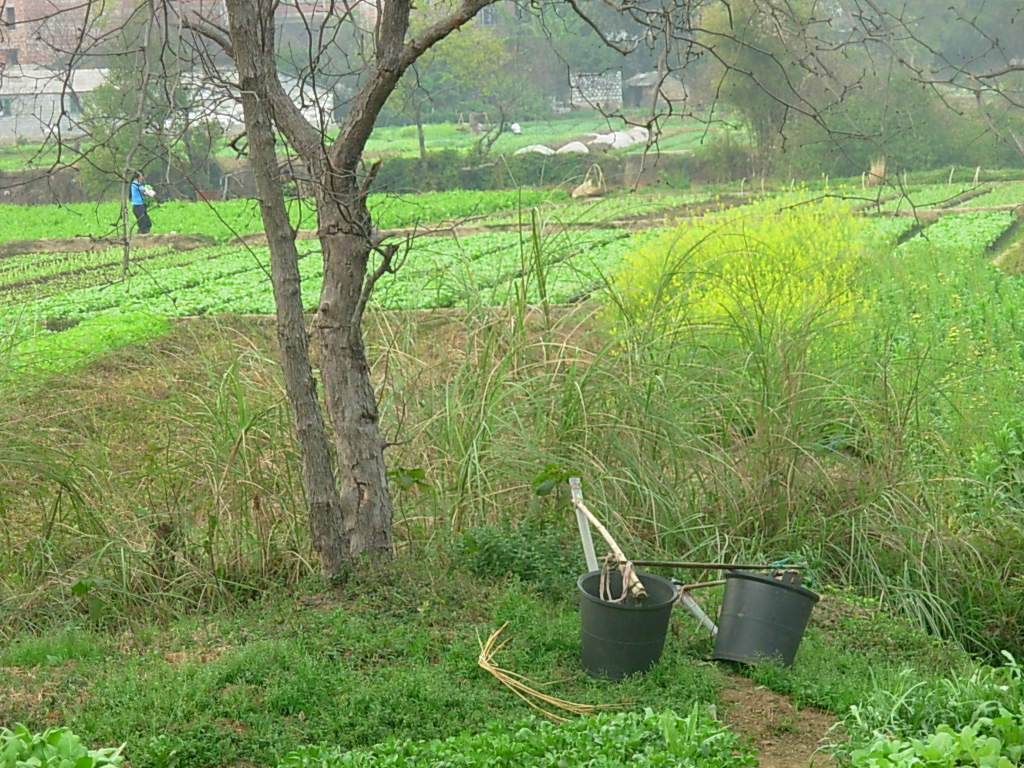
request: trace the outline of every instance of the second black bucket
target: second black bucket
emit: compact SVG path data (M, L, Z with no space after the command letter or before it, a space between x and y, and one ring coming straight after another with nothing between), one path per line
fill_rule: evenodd
M740 571L731 571L725 573L726 585L712 658L753 664L774 658L787 667L792 665L814 604L820 599L818 595L802 586L763 575Z
M582 632L582 664L586 672L594 677L619 680L630 674L645 672L657 662L662 652L672 607L676 598L676 589L670 581L659 576L638 572L639 577L647 592L647 598L639 602L630 597L620 603L604 601L599 598L600 571L592 571L578 578ZM612 595L621 594L621 574L613 571L609 576Z

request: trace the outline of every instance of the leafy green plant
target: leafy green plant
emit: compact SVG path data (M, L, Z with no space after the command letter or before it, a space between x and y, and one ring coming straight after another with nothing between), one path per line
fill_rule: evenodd
M1024 671L1010 654L1004 653L1005 664L998 666L981 666L968 675L922 680L909 668L888 685L878 686L849 710L843 724L849 741L838 746L838 751L856 759L854 764L882 768L886 766L954 766L963 765L1004 766L999 757L1006 757L1017 762L1024 753ZM984 756L990 762L957 762L973 752L979 759ZM990 737L999 740L999 744L985 741ZM870 762L885 759L893 762Z
M89 749L81 743L81 739L66 728L51 728L41 733L30 732L24 725L15 725L13 730L0 727L0 768L104 768L121 765L124 760L122 753L124 745L114 748Z
M1004 709L995 717L983 717L957 730L945 724L939 726L935 732L923 738L897 739L880 736L864 748L853 750L850 755L852 768L957 768L961 766L976 768L1016 768L1024 757L1024 717L1012 713Z
M491 578L514 576L545 589L556 590L572 583L581 567L562 541L563 529L531 521L522 521L513 526L497 526L487 525L468 529L462 534L458 547L468 569L478 575Z
M557 725L536 718L508 724L495 722L482 732L426 741L391 740L370 750L346 752L327 746L311 746L289 753L277 768L368 768L372 766L400 766L410 768L456 765L467 768L518 768L525 765L540 768L586 765L599 768L651 768L670 765L679 768L738 768L751 764L754 753L741 745L737 735L710 717L701 705L695 705L687 715L681 717L672 711L598 715Z

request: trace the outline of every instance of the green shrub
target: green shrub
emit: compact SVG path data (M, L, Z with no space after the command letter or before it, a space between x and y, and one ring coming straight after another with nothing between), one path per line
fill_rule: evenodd
M561 591L566 584L571 584L583 567L561 540L562 530L523 520L514 526L484 526L468 529L460 538L458 548L468 570L479 576L490 578L516 577L544 591Z
M715 133L696 153L693 163L693 174L707 183L723 183L742 179L751 175L754 164L754 148L740 136L731 132Z

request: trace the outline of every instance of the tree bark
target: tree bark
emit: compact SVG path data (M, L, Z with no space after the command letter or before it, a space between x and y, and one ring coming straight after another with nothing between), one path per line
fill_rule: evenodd
M269 52L261 50L260 41L273 40L273 30L265 22L273 16L261 3L244 0L227 0L235 63L238 69L245 122L260 207L271 256L271 277L277 312L277 332L287 395L291 405L301 455L303 486L306 493L312 540L321 560L321 571L328 576L339 574L352 551L333 474L329 445L311 366L301 298L301 285L294 231L290 225L278 172L274 135L265 92L261 87L258 61Z
M320 369L329 419L334 428L336 471L340 491L343 525L353 555L364 552L388 556L392 551L391 527L393 508L388 490L378 410L362 335L362 325L371 239L367 234L372 226L363 194L353 176L332 176L318 191L319 236L323 250L324 278L315 324L321 347Z

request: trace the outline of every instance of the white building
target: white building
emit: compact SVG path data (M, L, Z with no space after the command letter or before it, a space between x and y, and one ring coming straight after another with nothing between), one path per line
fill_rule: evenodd
M77 136L83 134L79 122L82 112L82 99L106 80L106 69L79 69L70 74L39 68L13 66L9 65L0 69L0 141L13 141L19 138L39 140L58 131L63 136Z
M78 69L69 74L38 68L8 66L0 68L0 142L13 142L20 138L35 141L58 134L63 138L76 138L85 134L81 123L82 107L91 92L106 82L108 71L104 69ZM237 79L233 72L222 73L216 86L204 81L200 75L182 77L181 86L191 90L189 120L216 120L229 135L243 131L244 122L237 88L227 84ZM333 126L334 96L332 89L315 87L310 83L282 77L284 87L307 119L314 125L326 129Z

